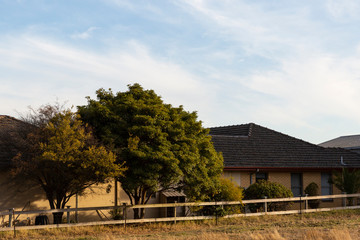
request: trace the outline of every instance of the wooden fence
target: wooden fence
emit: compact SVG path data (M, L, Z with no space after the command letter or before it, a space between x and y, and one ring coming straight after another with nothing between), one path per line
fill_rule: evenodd
M124 225L126 228L126 224L135 223L173 222L191 220L219 219L217 216L188 216L182 217L176 216L176 207L189 207L212 206L240 205L259 204L264 204L263 208L263 212L234 214L225 216L223 218L228 218L250 216L270 215L297 214L345 209L359 209L360 205L352 206L346 206L346 198L360 198L360 194L339 194L341 195L311 196L285 198L271 199L263 198L265 199L244 200L241 202L237 201L227 202L197 202L175 203L156 204L136 205L107 206L101 207L73 208L46 210L24 211L16 211L12 209L0 212L0 216L8 216L9 224L5 227L0 228L0 231L10 231L30 229L57 228L80 226L103 225ZM66 213L67 223L63 224L35 225L37 226L15 226L14 222L16 215L27 214L46 214L55 213L58 212L62 212ZM114 220L78 223L70 223L70 216L71 212L88 211L114 210L118 209L123 212L123 220ZM127 210L137 208L142 208L146 209L151 208L166 208L168 207L174 207L174 217L155 218L135 219L127 219ZM337 198L343 198L343 207L323 208L309 209L308 200L334 199ZM274 211L268 211L268 204L276 202L298 202L300 207L298 210ZM304 208L301 207L304 202Z

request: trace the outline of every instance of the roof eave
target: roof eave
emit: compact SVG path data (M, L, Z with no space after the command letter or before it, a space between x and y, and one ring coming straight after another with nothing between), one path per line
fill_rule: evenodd
M335 171L343 169L340 167L224 167L224 171L234 171L249 172L268 171L288 172L298 172L302 171L302 172L306 171L310 172L329 171ZM360 169L360 167L358 168L354 167L350 167L353 168Z

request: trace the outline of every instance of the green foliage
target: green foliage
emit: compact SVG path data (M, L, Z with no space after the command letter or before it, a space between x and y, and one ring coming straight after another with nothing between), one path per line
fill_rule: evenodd
M288 189L284 186L278 183L262 180L260 180L260 181L251 185L245 190L244 195L244 199L261 199L265 197L270 198L286 198L293 197L292 191ZM286 208L292 203L288 202L285 202L281 203L269 203L268 205L268 209L269 211L273 211L286 210ZM259 209L263 207L263 204L254 204L254 205L251 210L255 210Z
M346 192L347 194L351 194L359 192L360 188L360 171L358 170L352 170L345 168L343 168L341 172L335 172L331 181L337 188L343 192Z
M243 198L243 189L239 187L236 183L227 178L221 178L219 184L218 188L217 186L217 191L211 199L213 201L241 201Z
M309 195L307 196L318 196L319 194L319 189L318 185L314 182L312 182L305 188L304 193L307 194ZM308 203L310 207L314 209L319 207L320 203L320 200L309 200Z
M145 204L153 193L167 189L176 188L185 192L190 200L205 200L216 189L223 166L222 156L216 152L208 135L208 130L203 128L201 122L197 120L197 114L193 112L186 112L182 106L174 107L168 104L164 104L160 97L152 90L145 90L138 84L128 86L129 90L125 92L119 92L115 94L110 90L98 89L97 94L97 100L88 98L88 104L77 108L82 119L93 127L95 133L103 143L110 147L118 155L117 162L127 167L125 175L118 178L129 198L132 204ZM139 214L135 212L135 217L143 217L143 211Z
M104 182L111 177L118 177L124 170L121 165L115 164L116 156L112 152L108 151L102 146L97 146L91 132L86 130L83 126L77 115L68 110L49 114L50 118L38 125L27 134L22 152L15 160L16 166L15 174L19 177L24 177L31 179L43 189L52 209L58 209L63 208L73 195L83 193L85 189L95 184ZM53 214L58 216L60 222L62 214ZM54 111L53 107L47 110ZM44 111L44 108L38 111Z
M358 193L360 189L360 171L355 169L351 170L346 168L343 168L341 172L336 172L334 173L332 179L329 181L333 184L340 190L348 194ZM354 198L348 198L348 204L353 206L353 202Z
M218 186L216 191L213 195L208 201L214 202L215 201L219 202L222 201L239 201L241 202L243 198L243 189L238 186L237 184L226 178L221 178ZM205 207L203 208L199 211L198 212L204 215L212 215L223 216L231 214L240 213L242 209L243 205L241 204L239 205L235 205L215 206Z

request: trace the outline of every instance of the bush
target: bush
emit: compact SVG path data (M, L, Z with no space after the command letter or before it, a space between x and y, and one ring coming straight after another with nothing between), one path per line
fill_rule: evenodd
M282 185L278 183L262 180L251 185L245 190L244 195L244 199L261 199L265 197L270 198L286 198L293 197L292 191ZM279 211L286 210L286 208L292 204L291 202L282 202L278 203L268 203L268 211ZM250 206L250 211L254 212L264 208L264 204L254 204Z
M309 195L307 196L318 196L319 194L319 189L318 185L314 182L312 182L305 188L304 193L307 194ZM308 203L310 207L314 209L319 207L320 203L320 200L309 200Z
M243 198L243 189L241 188L235 183L230 180L225 178L221 178L219 184L217 188L217 192L210 198L209 197L209 201L215 202L224 201L239 201L241 202ZM223 206L214 206L204 207L200 210L198 212L203 215L212 215L223 216L231 214L240 213L242 208L242 205L227 205Z

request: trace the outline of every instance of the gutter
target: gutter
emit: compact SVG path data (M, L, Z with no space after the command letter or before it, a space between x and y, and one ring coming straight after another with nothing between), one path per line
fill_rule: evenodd
M295 172L299 172L308 171L312 172L325 171L329 171L340 170L344 167L325 167L320 168L312 167L256 167L258 168L252 167L224 167L224 169L222 170L229 171L235 171L248 172L252 172L249 174L253 174L260 171L271 171L288 172L290 171ZM350 169L360 169L360 167L356 168L357 167L353 167Z

